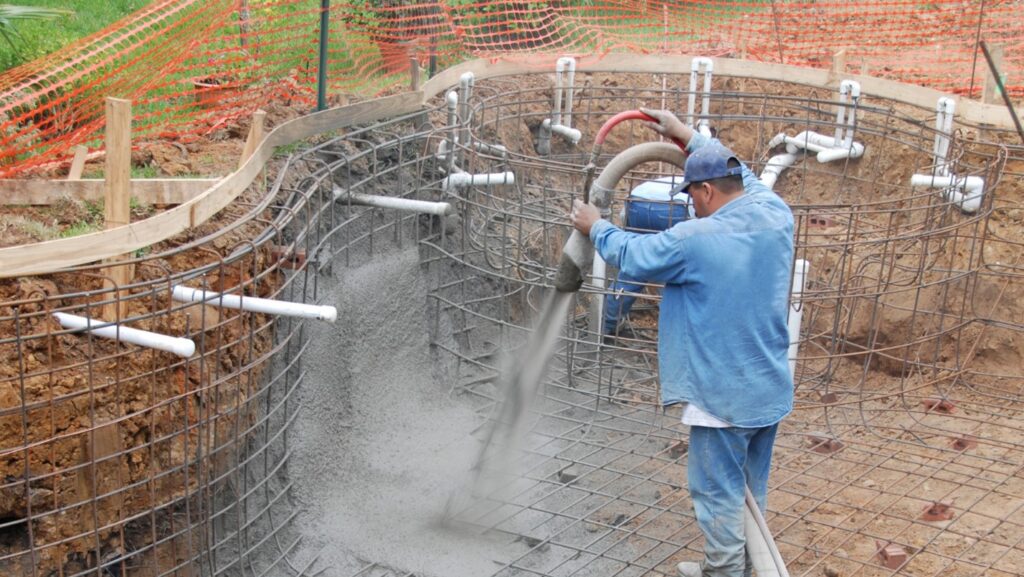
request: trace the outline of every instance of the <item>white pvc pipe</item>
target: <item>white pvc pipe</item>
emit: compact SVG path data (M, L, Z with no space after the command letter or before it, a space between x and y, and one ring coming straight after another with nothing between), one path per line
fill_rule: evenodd
M712 83L713 69L713 63L711 59L707 58L702 58L705 67L702 100L701 118L700 123L701 128L706 128L709 126L710 102L710 95Z
M571 128L576 62L573 57L561 57L556 62L556 78L553 110L549 125L551 133L558 134L569 140L575 146L583 136L579 130ZM563 92L565 97L564 106L565 110L563 116Z
M710 58L702 57L694 57L691 62L691 69L690 86L688 98L688 108L687 123L692 126L696 126L695 114L697 85L699 72L702 66L705 68L702 101L702 116L706 117L709 113L710 101L710 94L713 72L713 62ZM699 121L701 125L707 124L707 118L701 118Z
M783 153L774 156L769 159L762 172L759 178L762 183L770 189L772 189L783 171L793 165L798 157L795 154Z
M794 271L787 323L789 335L789 343L788 354L791 377L795 379L795 369L799 348L800 334L802 318L803 304L799 301L806 287L806 279L810 264L804 259L797 259L794 264Z
M572 117L576 63L575 58L567 57L566 63L567 67L566 73L567 79L565 90L564 115L564 120L561 124L567 127L572 127Z
M475 83L475 75L471 72L465 72L460 77L460 96L459 101L461 105L460 120L460 128L458 142L464 146L468 146L470 139L469 119L471 110L470 104Z
M840 83L839 90L839 99L837 106L835 135L834 139L837 147L841 146L849 148L853 140L853 133L856 122L856 109L861 92L860 86L858 82L851 80L844 80ZM854 109L850 110L848 118L844 119L848 97L854 105Z
M557 59L556 64L554 98L554 103L551 117L553 126L561 124L563 91L563 74L566 67L567 57L562 57Z
M787 152L794 154L798 152L802 149L817 153L833 148L835 145L835 141L833 137L827 136L811 131L804 131L793 137L785 136L784 141L787 145Z
M796 154L801 148L815 153L819 162L823 163L845 158L858 158L864 154L864 144L850 141L849 145L843 146L842 142L837 143L834 138L811 131L805 131L794 137L782 135L782 141L787 144L787 153ZM772 143L779 137L777 136L772 139Z
M846 125L845 135L842 139L842 148L850 148L853 142L855 128L856 126L856 114L861 93L861 88L858 82L851 80L845 80L841 82L840 88L846 87L850 97L853 107L848 114Z
M88 329L93 334L100 337L121 341L145 347L172 353L183 358L191 357L195 351L195 343L189 339L169 336L119 325L111 325L98 328L91 328L96 325L107 324L101 320L95 320L71 314L57 312L53 314L63 328L76 329Z
M458 124L457 110L459 99L458 93L454 91L449 91L446 95L446 100L448 116L448 126L454 126Z
M858 158L862 156L864 152L864 145L857 142L853 142L846 144L841 148L834 148L816 153L816 157L819 163L825 163L846 158Z
M984 181L982 177L975 176L959 177L955 175L942 176L923 174L914 174L911 178L911 186L943 189L941 194L946 200L955 204L967 213L975 213L980 208L983 195Z
M334 199L342 201L346 201L356 205L366 206L442 216L451 214L453 210L451 204L444 202L436 202L394 197L347 192L342 187L334 187Z
M746 549L754 569L759 577L789 577L788 571L767 525L753 496L747 488L745 494L744 521L744 531L746 538Z
M952 98L942 97L937 100L936 111L936 120L935 124L936 134L933 150L935 173L939 176L946 176L950 175L948 155L956 104Z
M474 149L482 153L506 157L508 153L508 151L506 147L502 145L494 145L476 141L471 145Z
M442 181L442 189L446 191L452 188L471 186L487 186L510 185L515 183L515 177L513 172L505 172L501 173L478 174L460 173L451 174Z
M175 285L172 290L172 298L177 301L184 302L201 302L208 305L251 312L320 320L324 320L334 323L337 318L337 309L333 306L323 306L252 297L242 297L238 295L206 291L180 285Z
M553 124L549 127L552 133L561 135L567 139L573 144L577 144L582 136L581 131L567 126L557 124Z
M450 172L457 160L458 126L458 110L459 96L455 91L451 90L446 95L446 99L448 118L448 125L450 129L448 143L446 147L448 166Z

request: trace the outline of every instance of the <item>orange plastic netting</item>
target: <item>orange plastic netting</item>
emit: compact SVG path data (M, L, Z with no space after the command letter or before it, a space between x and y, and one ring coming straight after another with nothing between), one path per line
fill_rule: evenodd
M515 53L592 54L631 52L727 56L814 67L829 67L834 53L844 49L847 69L977 98L981 94L986 65L978 47L979 39L1002 47L1004 76L1011 96L1024 94L1020 72L1024 66L1024 11L1017 0L969 0L840 2L737 0L678 2L593 0L412 2L397 0L334 1L329 12L328 93L376 93L407 80L410 56L445 67L469 58ZM53 54L0 75L0 178L69 159L72 146L83 144L94 150L102 147L103 100L107 95L133 100L133 137L190 140L274 100L309 107L315 104L322 0L159 0L129 18Z

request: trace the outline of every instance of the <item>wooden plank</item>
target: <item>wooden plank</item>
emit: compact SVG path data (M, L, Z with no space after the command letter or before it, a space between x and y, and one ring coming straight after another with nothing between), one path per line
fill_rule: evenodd
M70 180L76 180L81 179L88 153L88 149L84 146L79 145L75 147L75 151L74 155L67 179Z
M50 205L62 198L70 198L85 201L97 201L104 198L106 182L102 179L61 180L30 180L0 179L0 205ZM175 205L189 201L219 182L220 178L168 178L164 179L131 179L131 196L146 204Z
M225 207L252 183L273 155L275 148L306 139L314 135L372 122L419 110L423 99L422 92L405 92L400 94L364 101L338 108L318 112L294 119L275 128L257 148L252 161L188 202L139 222L109 230L28 245L0 248L0 278L49 273L140 249L171 237L187 229L192 222L190 215L194 214L194 224L202 223Z
M104 200L105 228L109 230L129 225L131 221L131 102L123 99L106 98L106 154L105 175L106 180ZM107 288L116 290L109 295L116 300L103 306L103 318L109 321L128 318L128 303L124 300L129 294L126 290L119 290L131 282L134 270L133 265L121 265L104 269L105 278L104 283ZM107 258L106 263L116 263L126 259L126 255L122 254Z
M238 168L241 168L252 155L259 143L263 140L265 128L266 112L262 110L258 110L253 113L251 124L243 150L242 154L239 161Z
M997 80L991 71L984 58L980 61L985 64L984 68L985 76L981 101L986 104L996 104L1004 107L1004 102L1001 94L999 90ZM999 44L992 44L988 46L992 59L998 70L1004 70L1003 66L1004 58L1004 46ZM957 113L961 113L958 108Z

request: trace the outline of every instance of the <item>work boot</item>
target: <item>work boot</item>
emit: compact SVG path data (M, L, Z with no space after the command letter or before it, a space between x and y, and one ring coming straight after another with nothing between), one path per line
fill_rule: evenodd
M677 570L679 577L702 577L702 565L698 562L680 562L677 566Z

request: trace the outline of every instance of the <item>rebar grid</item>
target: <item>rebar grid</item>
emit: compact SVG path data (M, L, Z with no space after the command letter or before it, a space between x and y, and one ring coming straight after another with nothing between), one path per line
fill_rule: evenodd
M231 226L136 259L139 280L125 291L105 289L98 264L36 284L7 284L0 316L7 367L0 375L0 390L15 392L0 407L0 426L15 433L19 444L2 450L7 466L0 494L13 504L0 524L0 569L12 575L412 575L369 558L349 568L332 567L303 551L290 478L292 424L303 415L297 397L307 376L309 336L301 321L170 302L169 289L176 283L300 302L319 302L335 268L358 266L407 245L420 245L423 263L441 272L432 291L433 317L451 320L451 336L435 321L432 344L456 365L452 401L474 405L485 428L497 400L498 353L521 345L568 232L567 206L580 192L587 146L556 145L550 158L535 155L530 129L549 113L550 90L541 74L479 83L467 117L448 127L443 105L369 126L308 146L280 162L276 181L230 209ZM796 378L798 408L781 428L771 485L769 522L793 575L1013 575L1024 565L1020 383L1014 369L973 368L980 342L994 332L1019 338L1022 323L1000 315L1000 288L1021 278L1020 261L993 263L982 253L985 245L1014 243L989 232L994 200L1006 153L996 145L957 140L956 171L986 177L985 203L976 215L963 214L935 192L909 189L909 174L931 170L931 112L867 97L858 106L856 137L871 151L863 159L822 165L807 159L784 174L777 188L797 216L797 256L811 262ZM701 541L685 486L687 435L676 410L658 408L653 290L643 292L629 322L637 336L599 345L586 313L601 291L588 283L572 308L517 475L461 512L460 522L520 541L524 552L495 566L495 575L672 575L675 562L700 556ZM713 96L712 125L756 169L767 159L765 144L776 132L832 129L832 95L827 89L727 78ZM676 76L580 75L574 118L587 135L615 112L644 105L681 109L688 93ZM198 353L187 361L59 328L49 315L58 310L98 318L103 305L127 298L130 326L195 338ZM334 200L335 188L455 202L458 219L404 216ZM437 144L466 127L459 149L469 173L514 171L515 186L445 191ZM635 124L618 128L600 160L651 135ZM651 164L628 176L618 192L662 173L671 168ZM890 543L906 552L906 562L889 568L877 553ZM508 157L474 152L477 141L508 146ZM921 519L931 509L954 516L945 522ZM979 299L979 283L996 286Z
M997 376L969 370L983 331L977 308L994 317L998 302L980 303L972 291L985 271L982 249L1005 155L1003 148L957 141L957 172L986 178L986 206L974 215L962 213L934 192L910 189L909 174L931 171L929 112L868 98L858 106L856 138L876 154L830 166L805 161L784 175L777 190L792 205L797 221L797 257L811 262L811 282L800 299L804 320L796 379L798 408L782 428L771 489L770 523L793 574L879 575L884 574L1014 575L1024 556L1019 512L1022 508L1019 387L1011 372ZM465 512L465 521L500 531L521 516L535 521L524 537L531 549L499 574L574 575L673 574L676 561L699 556L699 538L684 490L686 429L657 409L656 330L649 313L634 314L634 337L599 346L585 314L600 290L586 285L571 317L535 428L532 449L522 458L523 477ZM538 307L537 288L548 279L568 230L564 219L572 198L579 196L586 153L565 148L538 159L521 127L546 117L547 93L519 79L478 85L471 121L473 138L510 147L507 165L518 175L515 189L472 189L459 201L467 216L461 251L437 250L464 263L467 280L441 287L436 297L445 314L462 315L468 343L491 340L513 347L524 338L518 329ZM711 121L727 143L745 134L734 148L755 168L769 156L763 145L778 131L829 130L833 102L817 88L774 86L783 96L729 91L743 79L728 79L725 91L714 94ZM677 89L638 84L604 87L598 74L586 78L573 116L586 135L613 113L642 106L683 107L684 80ZM464 381L459 390L496 403L493 381L501 368L485 363L491 352L470 346L449 352L457 357ZM465 142L471 173L501 170L501 159L472 152ZM481 275L497 280L498 301L514 304L488 307L478 288ZM641 167L626 186L673 170L665 167ZM614 150L650 138L629 126ZM659 297L644 293L636 295L654 305ZM644 486L652 490L642 499L633 494ZM1020 275L1002 275L1000 282L1013 282Z

